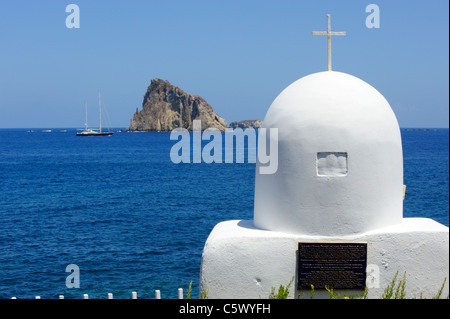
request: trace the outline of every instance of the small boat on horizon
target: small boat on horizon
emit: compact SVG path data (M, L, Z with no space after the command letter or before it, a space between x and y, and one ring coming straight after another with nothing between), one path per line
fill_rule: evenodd
M109 132L111 131L106 132L102 132L101 111L101 101L100 90L99 92L99 129L92 129L88 128L87 117L87 104L85 101L85 114L86 118L85 123L85 129L80 129L76 134L76 136L110 136L114 134L114 132Z

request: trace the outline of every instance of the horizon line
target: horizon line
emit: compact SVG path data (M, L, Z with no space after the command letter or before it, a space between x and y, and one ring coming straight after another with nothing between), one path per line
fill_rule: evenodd
M29 129L27 130L36 129L53 129L57 130L64 129L83 129L79 127L0 127L0 130L5 130L9 129L14 130ZM400 127L400 129L449 129L449 127L430 127L420 126L412 127L414 126L409 126L407 127ZM120 129L127 128L130 126L119 126L115 127L111 127L111 129ZM160 131L163 132L165 131ZM171 131L166 131L169 132Z

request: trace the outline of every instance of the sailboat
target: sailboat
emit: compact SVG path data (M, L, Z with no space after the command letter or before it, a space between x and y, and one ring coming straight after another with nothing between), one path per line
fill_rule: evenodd
M110 136L114 134L113 132L102 132L101 115L101 101L100 90L99 93L99 129L92 129L88 128L87 119L87 105L85 101L85 114L86 118L85 123L85 129L81 130L78 130L80 131L76 133L76 136Z

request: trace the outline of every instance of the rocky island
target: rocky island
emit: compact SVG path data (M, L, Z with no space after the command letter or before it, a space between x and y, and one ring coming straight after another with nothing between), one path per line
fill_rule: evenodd
M194 96L173 85L167 81L159 79L153 79L145 94L141 112L137 109L131 121L128 131L171 131L176 128L180 127L185 128L189 131L193 131L193 120L201 120L202 130L209 128L216 128L223 132L227 126L227 122L215 112L211 106L201 97L197 95Z

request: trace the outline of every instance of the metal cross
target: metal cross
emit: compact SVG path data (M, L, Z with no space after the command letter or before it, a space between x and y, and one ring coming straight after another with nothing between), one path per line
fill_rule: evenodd
M332 70L331 63L331 36L335 36L333 35L340 36L345 36L346 34L346 32L331 32L331 25L330 18L330 14L327 14L327 31L314 31L313 30L312 35L327 35L328 37L328 71L330 71Z

